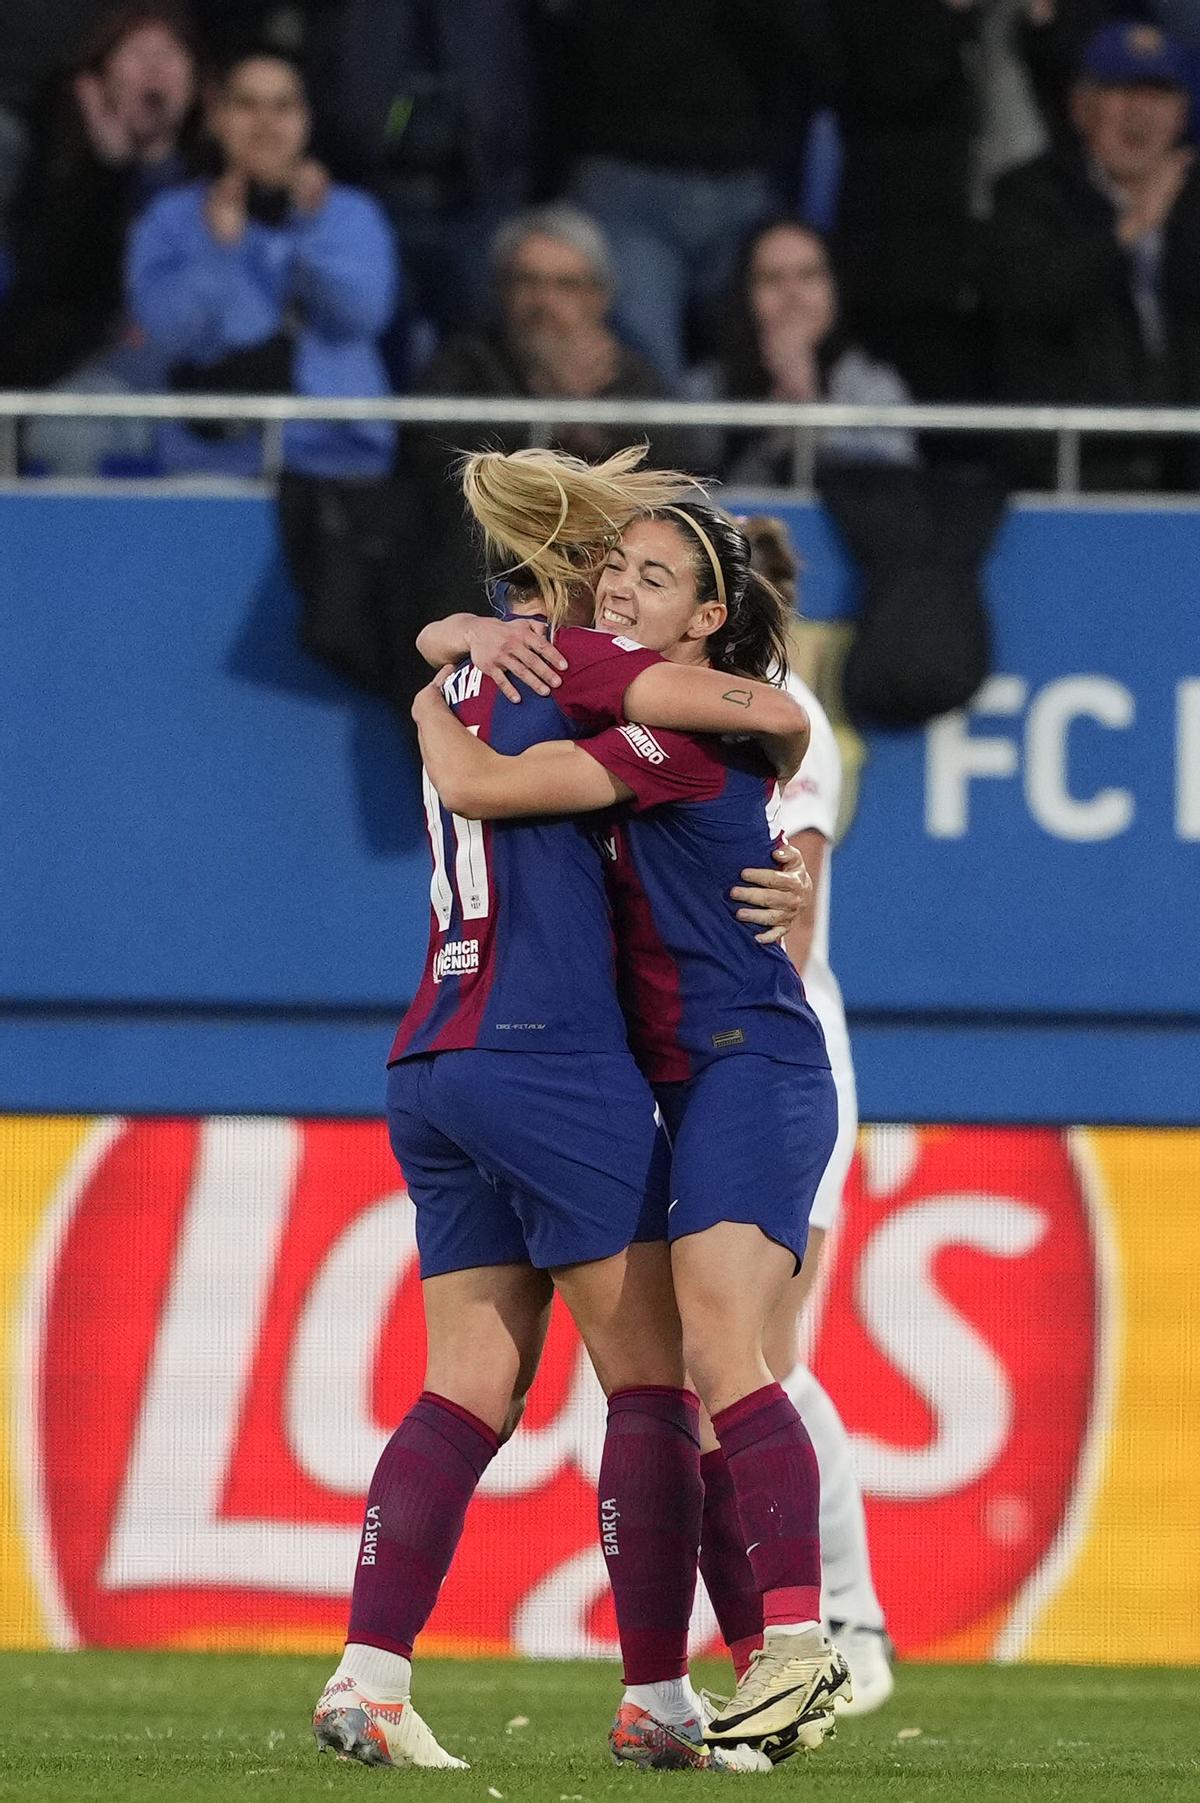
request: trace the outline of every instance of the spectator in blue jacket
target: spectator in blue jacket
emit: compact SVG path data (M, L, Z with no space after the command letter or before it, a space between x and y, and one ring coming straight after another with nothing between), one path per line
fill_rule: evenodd
M397 305L398 268L391 232L377 204L362 192L332 184L326 170L308 155L310 113L302 77L292 61L274 52L254 52L230 67L215 98L210 125L224 164L218 179L166 193L142 216L132 236L127 274L132 313L148 339L166 357L176 392L266 393L374 398L389 392L378 343ZM290 423L284 434L284 467L311 477L376 478L391 468L394 428L384 424ZM168 470L253 476L261 469L261 434L255 426L207 424L164 428L159 452Z

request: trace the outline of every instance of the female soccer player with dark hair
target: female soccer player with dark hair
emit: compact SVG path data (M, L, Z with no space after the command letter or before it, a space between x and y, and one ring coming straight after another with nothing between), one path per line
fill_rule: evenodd
M512 1427L540 1356L553 1281L568 1304L610 1403L600 1483L610 1511L611 1575L631 1696L683 1698L693 1722L686 1733L650 1714L614 1750L641 1763L706 1765L698 1705L686 1681L687 1639L700 1531L699 1403L687 1387L667 1249L666 1157L650 1090L631 1057L615 988L611 932L599 849L571 820L508 820L485 826L440 798L427 775L424 796L432 849L431 932L424 977L393 1045L388 1095L389 1130L415 1206L428 1342L426 1388L386 1446L369 1489L345 1654L313 1716L318 1743L369 1763L455 1766L410 1705L411 1647L431 1612L481 1474ZM737 728L773 736L785 771L797 766L808 738L804 710L774 689L664 662L655 652L607 634L567 629L559 637L571 663L554 695L509 704L483 674L465 665L445 685L469 743L507 753L632 719L651 727ZM637 450L597 468L541 451L474 458L467 469L467 498L484 522L503 491L514 545L553 620L563 617L599 553L630 518L681 490L687 479L637 470Z
M688 1369L710 1416L761 1602L764 1634L732 1699L707 1726L710 1745L750 1741L775 1758L822 1740L831 1723L834 1698L849 1691L846 1667L820 1631L819 1489L811 1443L795 1409L771 1374L763 1349L768 1323L804 1256L808 1211L837 1136L836 1099L822 1035L785 952L751 942L724 899L731 873L766 858L776 829L768 822L776 775L748 734L722 742L651 730L628 717L591 738L540 744L508 758L464 731L435 681L413 707L428 772L443 798L462 813L493 819L629 809L602 837L610 849L623 1001L634 1053L651 1082L672 1138L671 1200L668 1216L672 1271ZM784 670L786 604L750 567L749 545L732 521L704 503L683 499L634 520L611 550L596 585L596 623L620 644L645 643L692 669L710 663L730 676L725 700L749 711L754 685ZM484 520L497 544L508 545L503 511Z

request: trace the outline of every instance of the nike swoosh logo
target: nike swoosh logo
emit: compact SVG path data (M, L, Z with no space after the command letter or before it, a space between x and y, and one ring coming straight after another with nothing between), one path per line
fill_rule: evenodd
M667 1210L668 1214L678 1205L678 1199L676 1199L670 1203Z
M797 1685L788 1690L777 1692L762 1704L737 1716L720 1717L712 1726L716 1726L722 1734L738 1727L743 1723L751 1719L765 1707L771 1706L787 1697L803 1692L805 1685ZM822 1696L836 1697L843 1685L842 1673L837 1672L836 1681L831 1683L829 1677L823 1674L813 1688L805 1710L799 1719L804 1722L810 1719L815 1705Z
M760 1704L735 1716L722 1716L710 1725L710 1730L715 1729L723 1734L738 1727L762 1712L765 1707L772 1706L790 1696L802 1693L807 1687L803 1685L797 1685L788 1690L777 1692Z
M747 1556L762 1542L754 1542L746 1547Z

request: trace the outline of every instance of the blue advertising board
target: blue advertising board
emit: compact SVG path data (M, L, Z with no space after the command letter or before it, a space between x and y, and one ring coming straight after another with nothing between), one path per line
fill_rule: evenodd
M390 1021L413 991L428 923L428 870L413 755L388 709L325 673L295 647L296 603L281 567L270 505L257 497L71 497L23 492L0 496L0 811L0 1108L375 1110ZM874 1118L1200 1120L1200 631L1195 600L1200 511L1027 508L1009 516L985 575L996 636L995 673L969 710L916 733L871 733L858 811L835 862L834 953L854 1028L865 1113ZM805 610L820 618L853 613L856 581L827 519L813 507L786 509L805 562Z

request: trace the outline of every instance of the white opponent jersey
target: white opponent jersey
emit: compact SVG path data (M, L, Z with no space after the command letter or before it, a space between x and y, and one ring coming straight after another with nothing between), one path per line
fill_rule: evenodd
M782 792L782 830L789 839L806 830L818 830L827 841L827 849L816 889L814 930L808 959L801 974L807 998L822 1026L838 1096L839 1126L837 1144L816 1197L811 1216L811 1226L828 1229L836 1216L842 1190L853 1156L857 1127L857 1106L854 1075L842 995L829 961L829 936L832 850L842 785L842 765L835 734L825 711L811 690L796 676L789 674L786 688L807 711L811 724L810 746L801 767Z

